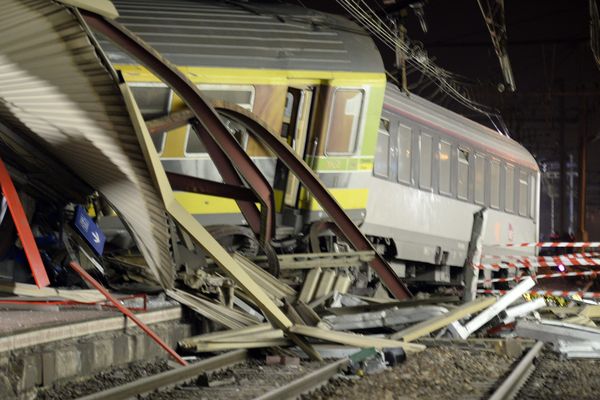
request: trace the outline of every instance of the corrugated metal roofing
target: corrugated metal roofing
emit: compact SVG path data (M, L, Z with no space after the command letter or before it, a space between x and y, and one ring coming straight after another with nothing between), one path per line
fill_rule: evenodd
M140 36L170 61L181 66L223 67L277 69L373 72L383 72L384 68L379 52L370 37L360 27L343 17L289 5L270 5L246 3L240 4L210 1L126 0L114 0L120 15L118 21ZM112 62L122 64L138 64L106 41L100 41Z
M76 173L84 181L104 195L117 211L131 231L150 268L165 287L172 287L173 277L168 221L161 198L147 169L146 163L117 84L99 59L93 46L74 15L61 5L45 0L3 0L0 16L0 119L17 131L41 143L58 159Z

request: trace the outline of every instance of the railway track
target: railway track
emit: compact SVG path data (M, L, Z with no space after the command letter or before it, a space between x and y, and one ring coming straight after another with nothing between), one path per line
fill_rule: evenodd
M185 367L180 367L147 377L119 386L79 398L78 400L116 400L127 399L143 396L150 400L206 398L213 400L225 399L230 400L246 399L267 400L293 399L310 392L325 384L349 364L350 360L346 358L325 364L316 362L303 363L302 367L298 366L266 365L249 358L245 349L226 353L197 362Z
M535 361L539 355L543 347L544 343L538 341L521 359L512 370L511 372L495 390L488 400L510 400L514 399L535 369L536 368Z

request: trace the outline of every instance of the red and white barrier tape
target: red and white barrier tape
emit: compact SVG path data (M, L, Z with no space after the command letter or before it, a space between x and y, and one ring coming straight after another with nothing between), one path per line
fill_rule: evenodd
M531 277L534 279L543 279L568 277L579 276L594 276L600 273L600 271L580 271L576 272L563 272L547 274L532 275ZM519 281L528 277L528 274L523 276L516 276L512 277L498 278L479 280L478 281L479 284L514 281L519 282Z
M555 248L559 247L564 248L576 248L587 247L591 248L600 247L600 242L526 242L522 243L516 243L500 244L495 246L502 247L544 247Z
M537 291L532 291L526 292L532 295L552 296L559 297L579 296L583 298L600 298L600 292L592 292L570 291L562 291L558 290L554 291L550 290L541 290ZM485 294L504 295L509 291L506 290L480 289L478 289L476 293Z
M526 256L504 255L491 255L483 254L482 258L491 259L495 259L520 260L534 260L532 261L546 260L550 257L557 257L555 256ZM583 252L581 253L563 254L559 257L564 257L576 259L581 258L591 258L600 256L600 252Z
M485 270L492 270L497 271L501 269L510 269L514 268L521 269L527 269L535 267L556 267L560 265L565 266L595 266L600 265L600 259L584 258L572 258L561 256L549 256L539 260L540 261L535 262L527 260L515 260L511 262L501 263L483 263L475 266L476 269Z

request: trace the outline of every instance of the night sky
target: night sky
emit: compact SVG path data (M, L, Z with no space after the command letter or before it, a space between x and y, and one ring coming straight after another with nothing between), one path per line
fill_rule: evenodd
M553 228L560 235L572 231L576 237L580 236L579 211L579 174L581 140L586 137L588 160L588 170L586 194L586 228L591 239L600 239L600 157L595 156L600 152L600 129L600 70L594 59L590 46L590 21L589 2L584 0L564 1L549 1L533 0L507 1L505 5L505 19L508 37L508 50L517 89L514 93L498 91L498 84L502 82L501 69L479 7L476 0L429 0L424 7L428 31L424 34L413 11L409 10L404 20L408 36L414 41L421 41L427 53L439 66L467 78L469 95L479 102L499 110L509 129L510 136L525 146L534 156L545 172L542 181L540 235L547 237ZM461 105L436 91L433 85L413 88L413 92L489 126L489 119ZM340 14L346 13L335 1L303 0L290 1L288 3ZM394 70L394 54L378 42L388 70ZM382 10L383 0L367 0L368 4L375 10ZM408 85L419 82L418 73L409 74ZM554 211L550 205L554 198ZM561 167L563 172L561 185Z

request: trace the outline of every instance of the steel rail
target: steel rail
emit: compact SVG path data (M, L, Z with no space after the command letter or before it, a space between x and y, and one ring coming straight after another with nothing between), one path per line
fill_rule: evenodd
M286 142L276 135L270 132L268 128L258 121L244 109L238 106L223 103L215 102L215 108L228 117L238 121L249 128L249 132L257 138L271 150L296 176L300 181L315 198L347 239L357 251L375 251L375 257L369 263L393 295L398 299L403 299L412 297L411 293L380 254L376 252L370 241L362 233L320 181L312 169L301 159L296 155Z
M260 171L223 124L214 110L203 98L198 88L173 65L161 57L158 53L120 24L115 21L106 19L96 14L80 9L80 13L87 24L92 28L105 36L118 46L122 48L131 56L137 59L153 73L173 89L194 114L199 125L203 127L208 135L201 135L204 131L197 132L206 146L208 137L212 137L225 155L224 161L229 159L260 200L261 204L261 225L260 233L261 241L267 243L271 240L275 226L275 211L273 190L269 183ZM229 184L239 185L238 182L225 181ZM221 161L222 156L212 161Z
M305 394L323 385L331 378L350 363L350 359L346 358L334 362L327 365L287 384L255 398L254 400L274 400L293 399L303 394Z
M173 385L186 380L192 379L204 372L225 368L238 363L244 362L247 358L247 350L236 350L226 353L185 366L147 377L119 386L89 395L80 398L77 400L119 400L128 399L155 390Z
M509 400L514 399L531 374L535 370L535 366L534 362L543 347L544 343L539 340L523 358L519 362L509 375L487 400Z

